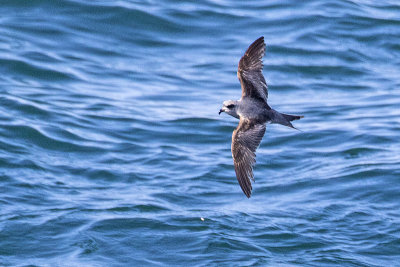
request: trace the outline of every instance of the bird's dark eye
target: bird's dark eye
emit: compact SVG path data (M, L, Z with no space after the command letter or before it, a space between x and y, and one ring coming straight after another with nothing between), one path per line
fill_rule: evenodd
M226 107L230 109L234 107L234 104L230 104Z

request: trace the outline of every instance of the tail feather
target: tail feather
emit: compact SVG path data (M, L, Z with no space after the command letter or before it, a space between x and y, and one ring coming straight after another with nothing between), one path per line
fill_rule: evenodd
M274 115L273 118L272 123L277 123L286 126L296 129L292 124L291 121L298 120L304 117L305 116L291 115L282 113L276 112L278 111L273 110Z
M285 119L289 121L298 120L302 118L304 118L304 116L292 115L280 113L284 116Z

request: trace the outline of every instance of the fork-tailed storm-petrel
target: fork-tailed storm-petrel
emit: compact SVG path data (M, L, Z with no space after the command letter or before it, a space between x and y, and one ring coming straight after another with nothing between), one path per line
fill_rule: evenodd
M267 85L262 72L263 65L262 60L265 53L265 48L264 37L260 37L251 44L239 62L237 75L241 84L242 92L241 100L228 100L223 102L223 106L218 113L224 112L240 120L238 126L233 132L231 150L237 179L245 195L249 198L252 190L251 179L254 183L253 166L255 163L255 153L264 135L266 128L266 123L275 123L284 125L293 128L291 121L303 118L303 116L290 115L281 113L271 108L267 103L268 93Z

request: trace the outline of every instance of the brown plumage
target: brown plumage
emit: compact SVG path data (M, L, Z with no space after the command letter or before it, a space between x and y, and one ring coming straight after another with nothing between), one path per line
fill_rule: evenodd
M234 160L234 165L237 179L243 191L248 198L251 194L252 187L250 179L254 181L253 170L253 166L256 162L255 157L256 157L255 153L264 135L266 129L266 125L261 123L254 123L249 120L241 119L238 126L234 131L232 137L232 156Z
M242 89L242 97L251 97L262 101L267 102L268 94L268 90L266 82L264 77L262 73L263 66L262 59L265 53L265 48L264 37L260 37L255 41L251 44L245 53L239 61L237 75L240 81Z

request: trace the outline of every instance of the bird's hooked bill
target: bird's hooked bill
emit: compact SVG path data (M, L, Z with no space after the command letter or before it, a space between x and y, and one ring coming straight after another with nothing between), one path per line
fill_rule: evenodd
M222 110L221 108L218 114L220 115L223 111L224 112L223 108Z

